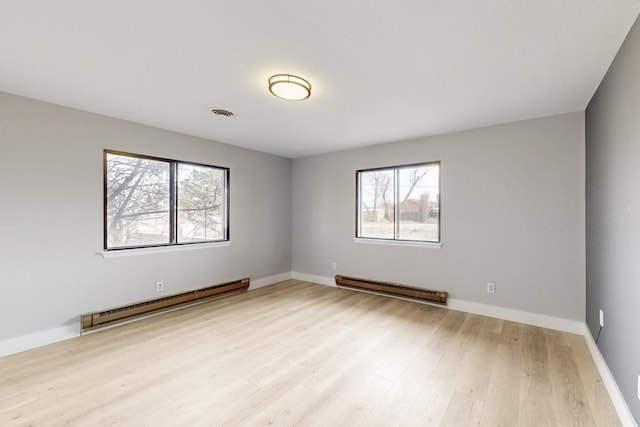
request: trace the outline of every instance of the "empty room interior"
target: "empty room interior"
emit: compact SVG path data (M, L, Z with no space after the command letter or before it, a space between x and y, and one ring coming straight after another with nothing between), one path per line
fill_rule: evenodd
M0 425L343 426L638 426L640 411L640 166L640 0L407 1L241 2L201 1L61 2L1 0L0 15Z

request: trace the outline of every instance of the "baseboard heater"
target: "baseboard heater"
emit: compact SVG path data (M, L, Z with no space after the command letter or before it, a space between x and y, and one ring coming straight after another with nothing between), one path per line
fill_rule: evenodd
M399 284L349 277L336 275L335 279L338 286L394 296L425 301L432 303L443 305L447 305L447 292L430 290L426 289L411 287Z
M139 317L157 313L166 310L220 296L234 294L248 290L250 283L249 277L244 279L172 295L156 299L148 300L120 307L98 312L85 314L81 315L81 320L82 332L111 325L116 323L123 322Z

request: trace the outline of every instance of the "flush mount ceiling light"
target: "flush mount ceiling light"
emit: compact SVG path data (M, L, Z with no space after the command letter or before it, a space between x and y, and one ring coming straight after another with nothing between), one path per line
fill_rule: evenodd
M297 101L309 98L311 93L311 84L306 80L297 76L286 74L278 74L270 77L268 81L269 83L269 91L275 96L287 100Z

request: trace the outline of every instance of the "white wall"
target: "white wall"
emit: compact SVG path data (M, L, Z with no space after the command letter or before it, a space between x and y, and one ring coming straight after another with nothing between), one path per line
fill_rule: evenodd
M65 327L76 328L82 313L156 297L154 282L164 280L166 294L245 277L255 280L289 272L291 268L291 160L15 96L0 92L0 346L15 337L37 334ZM106 259L97 254L102 249L103 205L102 149L112 149L180 160L200 162L230 168L230 234L233 245L226 247Z
M0 296L0 343L14 339L66 327L78 328L79 314L159 296L153 289L156 281L164 281L166 294L248 276L253 280L294 272L332 278L331 262L337 262L339 273L447 290L452 298L583 321L585 301L584 276L584 113L576 113L293 160L274 156L6 94L0 93L0 195ZM233 244L229 247L105 259L97 254L102 248L102 152L104 148L229 167L231 171L231 237ZM355 244L353 240L355 229L355 169L441 160L442 164L442 249L432 249ZM496 283L496 295L487 295L484 288L488 281Z
M580 112L445 135L297 159L293 160L293 270L298 273L332 278L331 263L336 261L339 274L376 279L448 291L451 298L504 307L580 321L584 321L585 300L584 171L584 113ZM441 160L441 233L443 245L441 249L354 244L355 224L355 170L388 166ZM487 281L496 283L496 293L490 296L485 290Z
M637 396L640 371L640 308L640 119L640 19L632 28L586 111L587 201L587 322L593 336L599 335L599 309L605 311L605 325L600 334L598 346L612 373L636 421L640 424L640 402Z

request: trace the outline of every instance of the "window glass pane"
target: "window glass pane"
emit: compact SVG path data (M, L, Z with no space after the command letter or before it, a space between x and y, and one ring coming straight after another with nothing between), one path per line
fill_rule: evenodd
M189 242L211 240L222 240L226 238L226 213L224 188L225 184L225 171L217 168L185 164L178 164L177 198L178 202L178 242Z
M395 197L394 186L394 173L393 169L384 169L386 170L365 171L359 173L359 191L360 195L359 208L360 222L359 233L358 237L394 239L394 203Z
M170 244L170 190L169 186L170 178L170 163L151 159L107 153L106 172L107 248L161 244Z
M399 222L398 239L406 240L429 241L435 242L439 241L439 164L431 164L424 166L417 166L403 167L398 170L399 216Z

